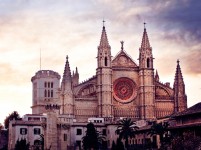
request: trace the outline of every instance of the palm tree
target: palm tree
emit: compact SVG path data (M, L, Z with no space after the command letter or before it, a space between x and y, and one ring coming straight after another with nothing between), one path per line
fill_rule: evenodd
M164 134L167 134L168 130L169 123L167 122L162 123L162 122L159 123L153 122L153 126L152 124L150 132L148 132L148 135L152 136L157 135L159 135L161 145L164 141Z
M96 150L99 149L100 145L101 147L102 141L103 141L105 137L100 134L100 132L98 132L95 128L93 123L91 123L87 124L87 126L86 135L82 138L83 146L84 150L88 150L92 149L92 148Z
M29 148L30 144L28 143L27 143L26 139L22 139L20 140L18 139L15 145L15 150L29 150Z
M128 139L131 138L135 137L135 131L136 131L140 128L136 126L136 123L129 118L124 118L122 121L121 119L117 128L116 133L117 134L119 135L119 139L121 140L124 139L125 141L125 146L127 150L128 148Z

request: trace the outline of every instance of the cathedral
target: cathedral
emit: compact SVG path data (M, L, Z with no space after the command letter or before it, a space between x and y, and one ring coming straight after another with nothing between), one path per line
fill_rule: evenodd
M97 51L97 63L96 74L82 83L79 82L79 74L77 66L75 71L71 72L70 63L67 55L61 85L60 84L60 76L58 73L51 70L39 70L31 80L33 84L33 97L32 114L42 114L46 112L45 106L48 105L57 104L61 108L56 112L59 114L64 114L69 116L79 122L86 122L90 118L103 118L106 120L117 120L120 118L131 118L135 121L140 120L154 120L171 114L175 112L179 112L187 108L187 97L185 93L185 87L179 62L178 59L177 64L173 88L169 83L165 83L160 82L159 76L154 67L154 61L151 44L150 43L147 32L146 27L144 27L141 44L139 50L139 58L134 58L140 61L137 63L128 55L124 49L124 42L121 40L121 49L112 60L111 47L108 40L105 25L103 25L100 41Z
M75 71L71 72L69 59L67 55L62 80L60 74L52 70L39 70L31 79L33 87L32 90L33 95L32 102L32 114L27 114L20 120L14 120L9 122L9 150L13 150L18 139L26 139L34 150L38 146L40 135L44 135L44 149L62 150L81 149L82 145L82 139L85 135L87 122L93 122L97 130L105 136L106 138L103 144L110 149L113 141L117 140L116 130L118 125L118 121L124 118L130 118L135 121L138 127L144 127L151 121L155 121L166 116L185 110L187 107L187 97L185 91L185 86L179 62L179 59L177 62L173 88L169 83L162 83L157 72L154 67L153 55L146 28L144 27L141 44L139 50L139 58L134 58L140 62L136 63L124 50L124 42L121 40L121 49L112 60L111 49L107 35L105 26L103 24L100 42L97 51L97 63L96 74L83 82L79 82L79 74L77 66ZM143 144L146 137L141 135L130 140L130 144ZM155 140L151 137L146 135L152 142Z

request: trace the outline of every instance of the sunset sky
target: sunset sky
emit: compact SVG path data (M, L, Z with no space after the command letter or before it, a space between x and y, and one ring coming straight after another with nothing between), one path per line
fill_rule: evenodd
M80 76L80 82L86 80L95 74L97 64L96 57L102 29L102 22L104 18L109 42L114 57L120 50L120 40L125 42L124 47L126 52L131 56L134 61L138 63L139 49L141 42L144 25L146 21L146 26L151 46L152 46L154 59L154 68L158 70L160 81L164 83L169 81L173 87L177 59L179 59L186 88L186 93L188 97L188 106L191 106L201 101L201 10L201 1L191 0L115 0L14 0L0 0L0 123L2 123L7 115L15 110L22 116L27 113L31 113L32 97L32 87L31 78L40 68L40 48L41 50L41 68L45 70L53 70L62 75L65 63L66 54L69 56L71 71L73 71L77 65Z

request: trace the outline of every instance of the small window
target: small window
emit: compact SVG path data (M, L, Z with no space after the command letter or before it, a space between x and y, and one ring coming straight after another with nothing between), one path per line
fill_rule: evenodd
M50 91L48 89L48 97L50 97Z
M25 128L20 128L20 134L22 135L26 135L27 133L27 129Z
M45 89L44 93L44 97L47 97L47 91Z
M50 82L48 82L48 88L50 88Z
M77 135L82 135L82 129L77 129Z
M40 135L41 133L41 132L40 128L34 128L34 134L36 135Z
M53 97L53 90L51 90L51 97Z
M51 88L53 88L53 82L51 82Z
M67 134L64 134L64 141L67 141Z
M44 87L47 87L47 82L45 82L44 85Z
M151 59L147 58L147 68L150 68L150 60Z
M103 129L102 132L103 135L106 135L106 129Z
M107 57L105 57L105 66L107 66Z

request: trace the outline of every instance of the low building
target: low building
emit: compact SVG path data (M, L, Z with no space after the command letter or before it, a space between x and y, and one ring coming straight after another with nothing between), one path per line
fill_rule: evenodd
M201 136L201 102L200 102L185 110L181 112L176 113L171 116L171 124L170 128L173 134L174 133L181 134L185 132L185 131L189 131L194 133L195 135L200 136Z

